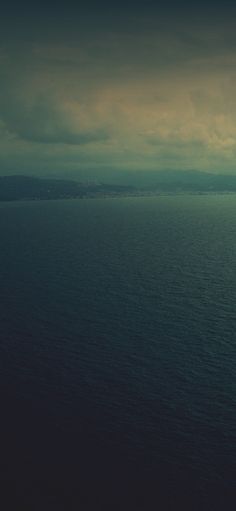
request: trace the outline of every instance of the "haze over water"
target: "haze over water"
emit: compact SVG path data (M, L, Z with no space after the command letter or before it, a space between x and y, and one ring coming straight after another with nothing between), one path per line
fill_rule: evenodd
M236 274L236 207L235 196L221 195L67 201L1 203L0 208L1 320L0 373L1 401L1 478L8 496L9 509L43 509L122 509L126 510L179 509L185 505L190 509L234 509L235 496L236 418L235 330Z

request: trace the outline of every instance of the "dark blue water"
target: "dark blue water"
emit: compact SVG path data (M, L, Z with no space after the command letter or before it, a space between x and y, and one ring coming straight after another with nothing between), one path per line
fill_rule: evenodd
M0 265L1 305L0 384L1 414L0 433L2 498L7 499L3 509L51 510L55 509L108 510L235 509L236 501L235 477L236 473L236 196L179 196L173 197L40 202L2 203L0 207Z

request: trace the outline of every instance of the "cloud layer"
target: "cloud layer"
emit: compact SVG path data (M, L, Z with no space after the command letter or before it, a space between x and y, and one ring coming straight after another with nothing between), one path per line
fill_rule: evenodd
M122 170L155 170L169 168L196 169L217 172L235 172L236 142L236 71L236 38L233 24L229 18L223 25L218 22L213 26L179 20L175 23L171 20L147 17L142 20L138 17L128 30L125 24L98 32L82 30L77 36L75 30L62 32L59 40L55 32L50 38L35 37L25 41L7 41L0 47L0 131L1 173L29 171L33 173L47 172L51 175L57 173L80 175L92 174L98 178L103 168L115 172Z

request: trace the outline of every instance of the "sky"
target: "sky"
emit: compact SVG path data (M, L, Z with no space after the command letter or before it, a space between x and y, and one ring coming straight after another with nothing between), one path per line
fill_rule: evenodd
M166 170L197 170L216 173L236 174L236 9L233 2L212 2L208 0L196 2L153 2L141 2L89 2L79 4L41 2L36 5L28 2L14 2L2 8L0 23L0 175L23 174L54 177L67 177L82 180L124 181L131 172L155 172Z

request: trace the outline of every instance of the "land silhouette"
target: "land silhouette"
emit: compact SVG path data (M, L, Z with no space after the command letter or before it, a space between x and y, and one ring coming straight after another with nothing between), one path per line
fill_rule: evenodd
M170 193L225 193L236 192L236 175L213 174L195 171L160 171L150 174L149 172L145 183L145 172L134 174L133 183L127 184L114 184L98 182L79 182L74 180L35 177L23 175L0 176L0 201L25 200L50 200L76 198L130 196Z

